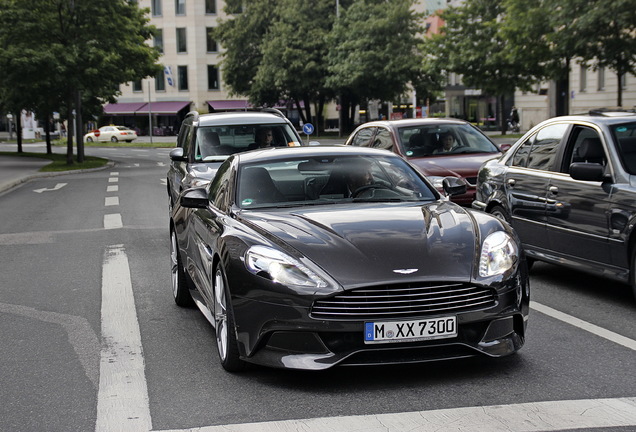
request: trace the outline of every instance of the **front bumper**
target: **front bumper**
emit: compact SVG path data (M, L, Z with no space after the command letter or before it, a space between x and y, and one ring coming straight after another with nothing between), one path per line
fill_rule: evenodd
M411 363L485 355L492 357L500 357L512 354L520 349L524 343L529 300L527 287L510 286L508 290L500 291L495 305L486 309L457 313L458 335L452 338L417 342L397 342L366 345L363 340L364 321L317 320L310 317L308 308L274 304L239 298L234 299L234 307L240 351L243 359L249 362L271 367L313 370L322 370L337 365L373 365L403 363ZM429 316L412 318L433 318Z

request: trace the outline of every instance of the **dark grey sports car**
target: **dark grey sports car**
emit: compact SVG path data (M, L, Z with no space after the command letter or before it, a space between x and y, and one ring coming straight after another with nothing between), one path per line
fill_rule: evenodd
M171 212L172 285L176 304L184 306L196 304L216 329L217 346L222 366L229 371L240 371L248 362L274 367L318 370L337 365L358 365L404 363L465 357L480 354L496 357L512 354L523 347L529 302L529 288L526 262L516 236L509 226L491 215L458 206L445 198L406 161L388 151L353 147L302 147L259 150L231 155L221 166L208 187L185 190ZM448 194L465 192L465 185L450 177L444 184Z

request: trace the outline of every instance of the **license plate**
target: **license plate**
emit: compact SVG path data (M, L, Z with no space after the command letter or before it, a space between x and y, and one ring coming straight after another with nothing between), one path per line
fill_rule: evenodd
M401 321L365 322L365 329L364 342L368 343L405 342L429 340L456 337L457 333L456 316L451 316L423 320Z

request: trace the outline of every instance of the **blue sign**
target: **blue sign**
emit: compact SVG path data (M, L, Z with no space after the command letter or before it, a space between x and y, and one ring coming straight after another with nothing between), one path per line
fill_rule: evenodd
M308 135L311 135L314 131L314 126L310 123L305 123L303 126L303 132Z

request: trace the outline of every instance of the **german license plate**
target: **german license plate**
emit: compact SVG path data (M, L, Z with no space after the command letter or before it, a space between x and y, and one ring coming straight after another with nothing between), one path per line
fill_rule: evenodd
M364 343L408 342L448 338L457 336L456 316L450 317L442 317L422 320L404 321L395 321L365 322L365 328Z

